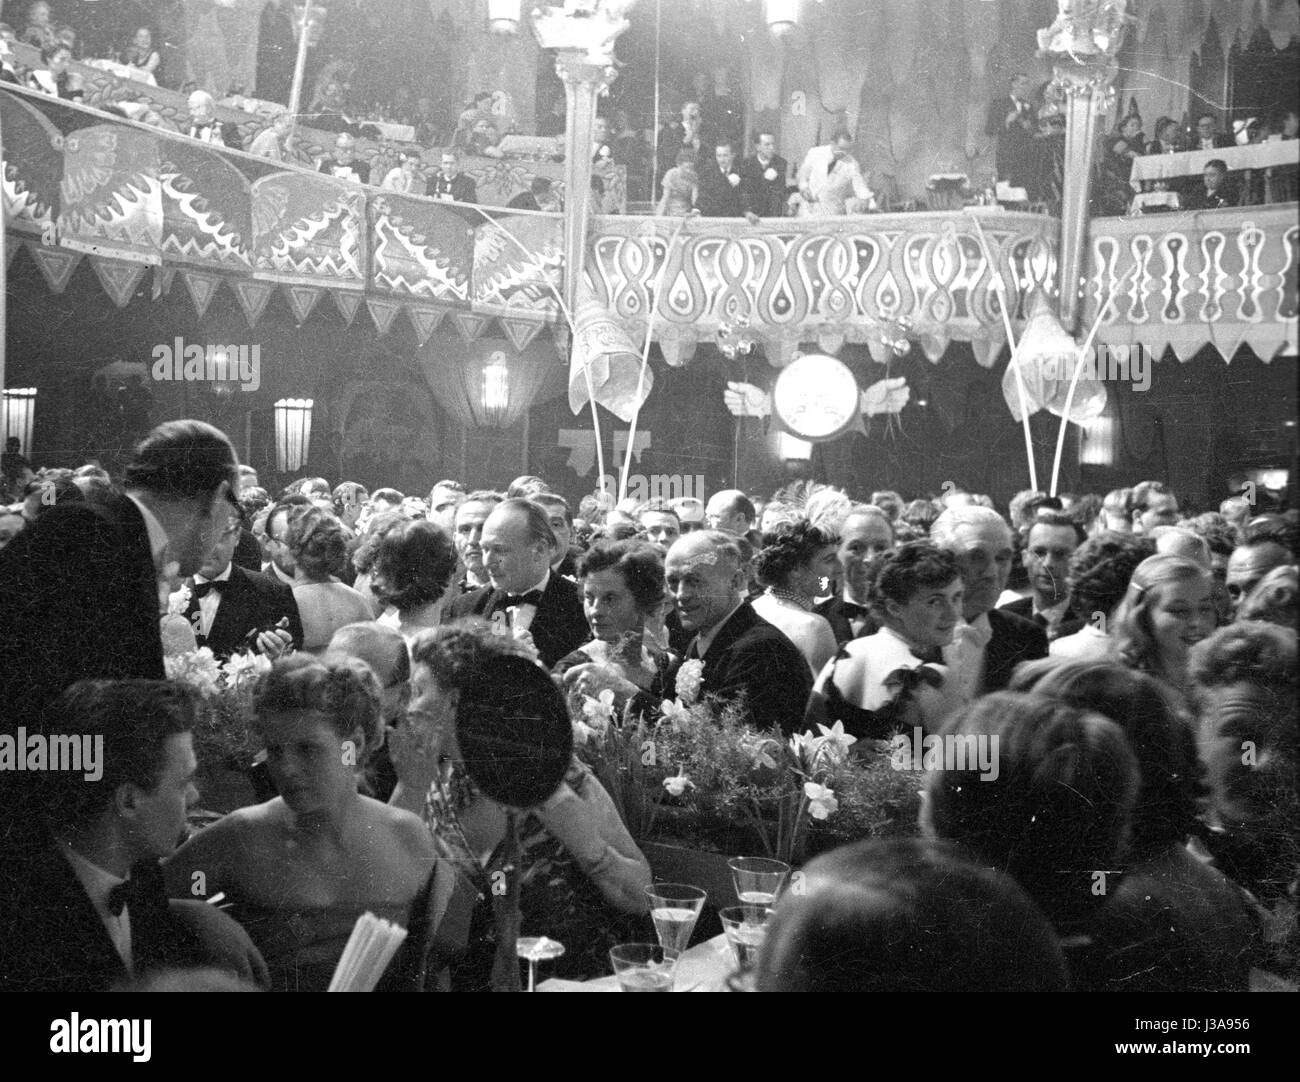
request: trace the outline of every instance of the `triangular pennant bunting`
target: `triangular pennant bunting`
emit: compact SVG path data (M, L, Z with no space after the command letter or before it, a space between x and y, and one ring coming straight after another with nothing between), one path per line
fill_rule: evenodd
M237 279L231 283L250 328L254 328L263 313L275 287L269 283L246 279Z
M381 336L387 333L394 319L402 307L398 302L378 299L367 299L366 304L378 331Z
M336 291L332 294L339 311L345 320L346 324L350 326L355 317L362 298L360 294L340 291Z
M203 319L210 304L221 283L221 279L217 276L186 269L180 273L195 306L196 312L199 318Z
M530 344L540 331L543 325L540 321L501 318L499 321L505 334L517 350L521 352Z
M458 312L454 314L454 320L460 333L466 342L472 342L482 333L488 322L488 318L475 314Z
M125 306L131 299L140 280L146 269L146 264L92 257L91 264L102 286L119 308Z
M28 242L28 248L52 291L57 294L63 292L73 272L82 257L81 253L57 248L47 248L33 242ZM11 251L19 246L10 239L8 243Z
M423 346L441 322L445 314L444 310L440 308L414 305L407 305L407 314L415 331L418 343Z
M315 287L299 285L285 285L283 289L289 303L295 319L299 325L304 323L315 306L323 291Z
M154 267L154 277L153 296L155 300L164 294L170 293L177 268L157 263Z

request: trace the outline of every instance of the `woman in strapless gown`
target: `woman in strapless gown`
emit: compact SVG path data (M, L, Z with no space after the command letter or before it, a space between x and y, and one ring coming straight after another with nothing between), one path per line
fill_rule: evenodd
M317 654L327 646L335 631L348 624L373 620L373 609L364 596L341 581L338 576L344 569L347 556L347 534L337 517L312 506L294 508L288 520L287 543L296 565L293 592L303 626L303 651Z
M256 688L254 704L271 774L280 795L267 802L235 811L191 837L164 866L171 895L198 899L223 892L232 900L231 915L244 924L268 964L274 990L326 990L357 919L367 911L405 927L409 935L379 987L414 991L424 984L425 973L444 969L454 948L436 947L438 927L452 904L457 878L453 865L443 860L420 818L357 793L357 777L367 751L378 745L381 706L378 682L366 664L351 658L324 663L300 654L277 660Z

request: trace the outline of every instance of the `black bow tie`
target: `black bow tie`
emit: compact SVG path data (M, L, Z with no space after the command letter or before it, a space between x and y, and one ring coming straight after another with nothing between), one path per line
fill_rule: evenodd
M132 884L132 879L128 879L110 889L107 898L107 907L110 913L116 917L121 915L129 900Z
M529 604L538 606L543 595L541 590L533 590L523 594L506 594L503 598L501 603L502 607L515 607Z
M870 615L868 607L846 600L841 600L841 610L845 616L851 619L856 618L865 618Z
M220 593L226 582L224 581L208 581L206 582L195 582L192 589L192 594L195 599L202 599L210 592L215 591Z
M914 669L900 668L888 674L882 683L887 687L893 684L900 685L902 692L914 692L922 683L934 688L941 688L943 683L942 674L929 666L924 664Z

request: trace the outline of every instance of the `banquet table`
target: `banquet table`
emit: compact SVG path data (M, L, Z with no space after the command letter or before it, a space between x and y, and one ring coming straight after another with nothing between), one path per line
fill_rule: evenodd
M1134 159L1130 176L1131 181L1157 180L1200 175L1209 161L1216 159L1222 160L1231 172L1300 164L1300 140L1270 140L1265 142L1235 147L1141 156Z
M689 991L710 992L727 991L726 979L735 969L734 957L724 934L720 934L685 951L679 960L676 971L674 991ZM617 978L612 975L582 982L562 980L553 978L540 982L537 986L538 992L620 992Z

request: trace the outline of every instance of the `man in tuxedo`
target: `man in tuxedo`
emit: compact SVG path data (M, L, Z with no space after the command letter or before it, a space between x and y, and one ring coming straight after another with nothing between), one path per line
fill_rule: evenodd
M45 771L36 778L22 836L9 835L3 846L4 876L0 878L0 991L81 993L107 990L115 984L163 967L213 965L267 985L265 965L245 933L235 922L201 900L168 902L159 862L173 852L186 830L186 813L199 797L194 782L197 765L190 731L201 708L196 695L183 686L160 680L82 681L65 690L49 711L44 731L98 747L94 771Z
M879 628L868 607L868 585L871 561L894 546L894 531L886 514L877 507L858 505L850 511L840 532L840 542L837 554L840 566L840 594L816 606L814 610L829 621L839 647L853 639L874 633Z
M551 561L552 572L576 581L577 561L582 552L573 546L573 517L568 503L564 497L554 493L542 492L532 497L547 513L549 523L556 537L557 545Z
M351 133L343 132L336 137L335 148L332 156L322 159L318 168L319 172L327 174L336 178L362 184L370 183L370 165L355 155L356 139Z
M197 572L226 526L238 482L234 449L224 434L201 421L177 420L160 425L139 445L123 479L124 494L51 506L0 552L0 709L5 727L36 726L47 703L74 681L90 678L163 678L164 672L159 616L179 578Z
M1236 194L1228 183L1228 171L1226 163L1220 159L1214 159L1206 163L1203 172L1203 185L1195 187L1186 197L1185 209L1196 210L1213 210L1236 205Z
M1179 516L1179 506L1176 496L1162 481L1143 481L1134 486L1130 502L1133 534L1145 535L1158 526L1176 524Z
M188 97L189 124L183 133L190 137L211 144L225 145L239 150L238 133L216 119L215 101L210 93L197 89Z
M751 225L760 221L749 205L749 193L736 166L734 146L727 140L716 145L714 163L701 171L699 175L699 191L697 207L703 217L744 217Z
M1002 606L998 610L1031 620L1046 630L1049 640L1073 634L1083 626L1084 620L1071 608L1067 580L1071 557L1087 536L1077 522L1061 512L1042 511L1029 529L1022 557L1031 588L1029 596Z
M446 612L447 621L467 616L478 616L500 626L504 633L529 633L540 660L548 670L569 653L591 639L581 597L576 584L550 570L557 543L545 509L528 499L507 499L491 511L482 527L482 562L491 584L454 599Z
M1034 133L1037 125L1035 108L1030 100L1030 80L1024 73L1017 73L1010 78L1009 93L991 102L986 115L986 135L996 137L996 174L998 179L1014 187L1026 187L1032 183L1032 163L1034 147Z
M440 170L427 184L426 195L444 202L477 203L476 184L472 178L460 171L458 154L449 150L443 152L440 159Z
M1013 557L1012 534L1009 525L994 510L977 505L954 506L942 513L931 527L930 536L935 545L954 554L961 569L964 588L963 623L959 625L952 645L944 648L944 659L956 677L961 698L969 702L980 695L1005 688L1016 665L1022 662L1048 656L1048 644L1045 630L1029 620L993 607L1006 585Z
M245 570L232 562L234 550L242 533L243 509L229 513L227 526L202 567L196 572L190 585L191 595L186 615L194 629L197 645L209 647L218 659L224 660L237 651L255 649L272 658L278 657L290 644L299 649L302 644L302 626L291 587L259 572ZM253 631L259 632L252 642L248 637Z
M680 538L669 551L665 563L666 583L686 631L693 636L685 656L703 661L701 696L715 696L720 705L742 701L756 727L792 733L802 722L813 679L802 653L780 630L757 615L745 597L746 570L735 536L715 530L704 530Z
M464 576L459 581L459 592L465 594L489 585L489 579L483 561L482 536L484 524L491 513L504 499L499 493L487 489L471 492L454 510L453 540Z
M1196 150L1210 150L1230 148L1235 145L1231 136L1218 130L1217 118L1212 114L1206 113L1199 116L1196 123L1196 132L1191 149Z
M739 168L742 184L747 194L750 210L760 218L785 216L788 196L787 184L788 162L776 153L775 137L772 133L760 131L754 138L755 153L743 160Z
M752 530L757 516L756 509L745 493L738 490L720 490L710 498L705 509L705 521L707 528L738 536L743 536Z

